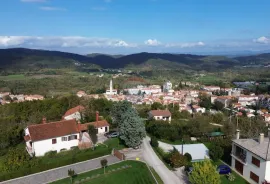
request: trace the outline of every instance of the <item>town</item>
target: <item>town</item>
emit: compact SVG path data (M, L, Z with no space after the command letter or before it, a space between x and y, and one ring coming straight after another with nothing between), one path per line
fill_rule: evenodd
M113 89L113 78L108 82L108 88L104 94L89 94L79 90L73 98L77 98L77 105L63 113L58 121L48 122L46 115L42 116L42 120L24 127L23 133L25 144L25 148L31 163L31 159L42 159L46 157L53 158L65 153L72 152L77 149L81 151L88 150L94 152L104 145L112 151L112 163L125 160L142 160L151 166L160 163L162 167L153 168L158 175L158 178L165 183L191 183L197 179L192 177L201 163L213 165L206 160L211 159L218 172L216 178L233 183L238 183L246 181L250 183L269 183L270 176L268 170L270 166L269 157L269 144L270 128L268 131L270 120L268 96L261 94L257 95L253 93L245 94L246 87L224 88L217 86L205 86L198 83L184 82L174 85L170 81L166 81L161 85L139 85L121 90ZM26 101L43 103L48 99L39 95L15 95L8 92L2 92L1 97L3 107L10 104L22 103ZM134 121L125 119L124 113L130 113L129 118L134 116ZM135 129L122 129L132 122ZM8 171L12 171L13 167L3 166ZM143 154L151 155L156 159L152 160ZM105 104L95 108L95 103ZM170 175L171 179L166 179L165 175ZM131 134L133 137L126 137L125 134ZM134 131L140 134L140 136L135 136ZM110 112L105 112L105 108L109 108ZM50 175L50 170L43 176ZM78 183L83 181L74 178ZM115 144L118 139L121 143ZM46 178L43 182L49 182ZM108 147L112 143L113 147Z

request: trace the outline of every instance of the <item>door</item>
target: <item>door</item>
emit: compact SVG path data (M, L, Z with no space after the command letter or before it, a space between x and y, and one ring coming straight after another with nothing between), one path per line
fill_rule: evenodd
M235 160L235 168L239 173L243 175L243 164L237 160Z
M105 132L109 131L108 130L108 127L105 127Z

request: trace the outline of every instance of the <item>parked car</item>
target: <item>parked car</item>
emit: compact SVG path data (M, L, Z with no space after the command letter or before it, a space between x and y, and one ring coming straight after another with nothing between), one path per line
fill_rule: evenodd
M231 173L231 168L229 166L225 165L219 165L217 169L220 175L221 174L227 174Z
M192 170L193 172L193 167L191 165L190 167L186 167L185 170L187 174L187 175L191 174Z
M117 136L119 136L119 132L115 131L110 131L112 132L105 133L104 135L109 138L119 137Z

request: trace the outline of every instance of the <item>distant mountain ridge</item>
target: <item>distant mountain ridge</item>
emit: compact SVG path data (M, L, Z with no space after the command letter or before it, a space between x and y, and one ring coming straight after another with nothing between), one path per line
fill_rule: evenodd
M156 53L146 53L146 52L127 55L115 55L117 56L102 54L91 54L86 56L77 54L57 51L40 50L20 48L13 48L11 49L0 49L0 69L2 70L14 68L18 68L20 69L25 68L38 67L51 68L72 67L77 62L86 65L90 64L99 66L102 68L131 68L135 67L151 69L177 69L178 67L194 69L195 70L211 70L227 68L253 63L258 64L266 64L270 62L270 55L269 53L250 56L246 56L231 58L224 56L214 56L202 55L182 54Z

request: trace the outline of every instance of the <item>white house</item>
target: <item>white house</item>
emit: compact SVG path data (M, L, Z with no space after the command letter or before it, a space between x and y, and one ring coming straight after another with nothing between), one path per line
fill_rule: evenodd
M59 152L63 150L68 150L74 147L78 146L79 140L79 134L80 132L78 128L77 123L75 119L70 120L66 120L55 122L48 123L46 122L46 118L43 118L42 123L42 124L31 125L25 128L24 131L25 135L24 137L26 144L26 149L28 153L32 156L44 156L46 152L52 151L56 151Z
M103 134L109 132L109 125L110 127L109 123L105 120L99 120L99 113L97 110L96 115L96 121L94 122L92 122L78 125L81 127L79 128L82 132L87 131L89 125L93 125L96 129L97 130L97 134Z
M218 86L204 86L203 88L204 90L213 92L214 91L220 91L220 87Z
M270 114L264 114L263 116L265 121L270 123Z
M195 113L205 113L206 109L204 107L196 106L198 105L193 105L192 108Z
M264 137L264 134L260 134L260 136L256 139L240 139L240 133L238 129L237 133L236 138L237 139L233 140L232 147L232 154L231 152L232 160L232 167L248 181L252 184L255 184L260 183L260 184L265 181L270 182L270 159L269 142L269 138Z
M149 119L153 119L158 120L169 121L170 123L171 119L171 115L170 111L166 110L152 110L147 114L149 115Z
M85 110L86 109L82 106L81 105L77 106L73 108L68 110L63 117L63 119L67 120L76 119L78 121L82 119L82 117L81 117L83 114Z

